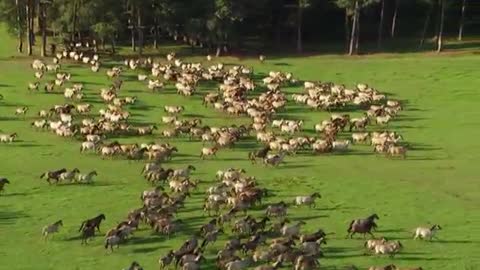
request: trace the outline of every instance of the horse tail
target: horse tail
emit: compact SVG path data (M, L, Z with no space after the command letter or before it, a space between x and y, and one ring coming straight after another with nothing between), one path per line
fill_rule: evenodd
M349 234L351 232L353 228L352 228L355 221L356 220L352 220L347 231Z
M46 172L42 174L41 173L40 179L41 179L46 176L47 173Z
M86 222L87 221L83 221L78 231L80 232L84 227L84 226Z
M105 241L105 245L104 248L107 249L108 249L109 244L108 237Z

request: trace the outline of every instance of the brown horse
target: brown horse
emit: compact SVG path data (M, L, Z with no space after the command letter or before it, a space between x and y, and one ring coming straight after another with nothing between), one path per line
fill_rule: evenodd
M58 183L60 179L61 174L66 172L68 171L64 168L62 168L62 169L54 171L50 171L43 173L40 177L40 179L44 179L42 178L46 177L46 181L50 184L51 184L51 179L55 180L55 183Z
M271 150L270 146L267 146L257 151L251 152L249 152L248 156L253 165L254 163L255 165L257 158L264 159L267 155L270 150Z
M105 215L103 214L101 214L97 216L91 219L90 219L83 221L79 229L79 231L81 231L87 229L88 227L92 227L98 229L96 230L100 231L99 226L100 228L101 221L106 219Z
M373 214L365 219L360 219L352 220L347 231L348 232L347 239L349 235L351 239L355 233L360 233L364 235L364 239L367 233L374 237L374 236L371 232L371 230L376 228L377 226L375 222L375 219L379 219L378 215L377 214Z
M5 184L10 184L9 180L6 178L0 178L0 193L5 190L4 189Z

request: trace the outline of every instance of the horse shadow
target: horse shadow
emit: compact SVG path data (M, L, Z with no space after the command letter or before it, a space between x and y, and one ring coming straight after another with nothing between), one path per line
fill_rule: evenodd
M26 212L20 211L6 211L2 210L1 212L0 210L0 225L8 225L15 224L17 220L22 218L26 218L31 217L28 215L24 213Z
M78 241L82 239L83 238L82 235L76 235L78 236L67 237L69 238L64 238L64 241ZM94 238L100 235L96 235L92 238Z
M164 240L162 237L158 237L158 236L154 234L154 237L142 238L133 237L128 240L127 243L130 244L138 245L143 244L149 244L158 243Z
M0 195L0 197L7 197L22 196L26 196L31 195L31 193L21 192L18 192L14 193L9 193Z
M148 253L155 252L162 248L162 246L160 246L158 247L142 248L135 248L131 251L134 253Z

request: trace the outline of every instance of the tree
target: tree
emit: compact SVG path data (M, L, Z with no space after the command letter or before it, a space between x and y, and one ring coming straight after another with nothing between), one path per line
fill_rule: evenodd
M425 17L422 33L420 41L419 48L421 48L424 44L426 36L430 22L432 13L434 9L436 2L436 0L420 0L420 2L426 3L428 7L427 10Z
M23 10L22 5L23 7L24 3L20 3L20 0L15 0L16 13L17 17L16 16L17 26L17 32L18 42L17 51L21 53L23 52L23 46L24 26L24 21Z
M33 5L34 1L32 0L27 0L25 7L26 8L25 13L26 13L27 35L27 53L29 56L33 54L33 42L34 37L33 32L33 20L34 14Z
M458 39L460 41L462 41L463 37L463 33L465 17L466 8L467 4L467 0L463 0L462 2L461 15L459 28Z
M310 5L310 0L298 0L297 7L296 5L297 13L297 40L296 45L297 53L302 53L303 49L302 35L303 15L304 9L308 8Z
M359 45L360 27L360 17L361 9L369 6L373 4L378 2L380 0L336 0L336 4L338 7L353 11L353 15L352 22L351 31L349 39L348 54L350 55L357 54ZM348 16L345 17L348 19Z
M244 15L245 10L243 4L245 3L241 1L227 0L214 0L213 11L209 16L209 19L206 20L206 26L209 32L209 39L216 47L216 56L220 56L222 48L224 52L228 52L229 43L234 31L234 23L243 21Z
M51 5L51 1L47 0L40 0L39 3L39 18L42 37L42 41L41 54L42 57L45 57L47 49L46 50L47 44L47 10L50 5Z
M391 37L394 37L395 35L396 28L396 24L398 13L399 0L395 0L394 13L393 13L391 29Z
M446 0L438 0L439 2L440 18L438 30L437 39L437 53L439 53L442 51L443 47L443 33L445 16Z
M100 22L92 26L92 30L100 40L101 42L102 49L105 49L105 45L106 41L107 40L111 41L112 49L112 53L115 53L115 44L114 40L115 38L116 28L110 23L104 22Z
M380 18L379 22L378 31L377 47L379 48L381 47L382 39L383 30L384 18L385 4L385 0L381 0Z

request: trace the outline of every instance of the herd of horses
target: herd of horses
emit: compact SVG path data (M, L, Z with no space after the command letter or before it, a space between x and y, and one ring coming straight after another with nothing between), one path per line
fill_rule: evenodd
M306 233L302 228L305 222L292 223L287 216L287 209L293 209L291 205L281 202L266 204L266 213L257 221L250 210L263 203L262 198L267 196L267 190L259 187L254 177L244 177L244 171L231 168L221 174L220 183L209 188L204 203L205 214L215 216L176 250L172 250L159 259L160 268L167 268L171 263L186 270L195 270L201 267L206 249L223 234L227 234L226 226L232 226L232 233L225 245L216 255L216 265L219 269L234 270L246 269L255 265L257 270L267 270L290 266L297 270L321 269L320 260L324 255L321 246L327 243L327 234L321 229L313 233ZM141 195L142 206L129 212L127 219L107 232L105 238L105 248L114 251L113 247L126 243L141 224L149 225L156 232L170 236L181 230L181 220L176 219L177 212L184 207L184 201L191 196L190 190L197 189L198 181L191 181L190 176L196 167L190 166L183 170L161 167L164 163L170 160L177 148L167 144L126 144L101 142L112 133L101 131L120 132L124 134L151 135L156 127L131 127L127 121L129 114L122 106L134 103L137 97L117 98L123 81L117 79L107 91L102 91L102 97L108 105L97 122L84 119L81 125L72 121L72 113L76 107L79 115L89 111L91 106L76 106L69 104L54 106L51 110L38 114L47 118L31 123L34 127L42 129L48 127L59 136L70 137L80 136L87 141L82 142L81 152L92 149L103 155L125 155L130 158L141 160L146 156L153 161L145 166L142 173L148 181L158 186L153 190L145 190ZM306 145L313 146L313 150L319 152L314 146L324 144L331 150L348 148L349 142L336 141L337 133L343 130L350 120L346 115L324 122L319 128L327 136L323 141L302 136L286 142L272 136L262 148L248 153L248 159L254 164L260 158L265 165L277 166L293 147L295 151ZM230 146L249 132L250 128L233 126L220 128L213 133L210 127L199 127L200 120L194 123L179 120L175 117L184 110L184 106L166 106L164 111L175 116L164 120L174 124L173 134L189 133L192 137L199 136L215 143L214 147L203 147L200 158L213 157L222 146ZM172 54L167 56L169 63L164 65L156 63L151 59L127 59L124 64L132 70L142 67L163 74L167 82L173 78L180 93L186 96L192 95L197 82L195 72L202 70L201 65L183 63ZM375 237L379 215L373 214L365 218L353 219L348 226L346 238L353 238L356 234L369 235L373 238L365 242L365 247L374 254L393 257L402 251L403 246L400 242ZM265 120L286 102L278 87L286 80L294 81L287 75L270 76L267 93L254 112L246 108L259 128L258 133L265 132ZM102 66L98 56L78 48L57 55L54 59L54 65L45 65L37 60L32 65L36 71L35 76L40 79L48 71L58 72L61 62L69 59L87 64L94 73ZM218 105L218 96L208 93L204 101L233 114L242 113L242 103L246 92L227 84L224 93L231 91L232 97L225 95L223 103ZM41 176L50 184L57 184L63 181L91 183L97 171L82 175L77 168L70 171L64 168L45 172ZM325 102L319 93L323 93L325 85L313 84L305 89L318 100L309 101L308 93L304 103L315 107L344 105L344 100L350 98L345 90L338 90L341 94L329 96ZM385 153L405 157L405 149L397 144L398 134L385 132L372 137L372 144ZM78 231L81 235L81 244L87 245L90 239L94 238L106 216L102 213L82 221ZM378 122L388 121L400 106L396 103L391 106L377 106L371 112ZM441 226L435 225L431 227L419 227L415 229L414 239L432 240ZM315 199L322 197L316 192L307 196L296 196L292 206L316 206ZM45 92L51 92L71 79L69 73L57 73L57 80L47 83ZM286 122L282 119L277 126L288 134L296 132L301 128L302 122ZM63 226L63 219L42 228L42 234L46 240ZM83 86L68 87L69 98L81 100ZM421 267L400 268L392 264L381 267L369 267L370 270L422 269ZM368 121L363 119L350 121L351 128L364 130ZM250 74L245 67L234 69L236 83L242 84L242 73ZM218 65L201 76L213 78L224 71ZM118 78L122 71L121 67L107 70L108 77ZM164 86L162 82L150 80L148 86L154 91ZM366 100L380 96L376 91L362 93ZM0 178L0 193L9 182L7 178ZM358 134L353 140L363 141L371 134ZM17 109L16 114L27 114L28 107ZM140 263L133 262L129 269L141 269ZM38 90L39 82L29 85L30 90ZM269 154L278 143L280 152ZM243 83L245 88L254 83L246 79ZM162 184L168 183L171 193L166 192ZM146 80L148 76L139 74L139 80ZM12 142L11 136L6 136L3 141ZM181 74L189 70L198 70L192 73ZM357 269L354 265L344 269ZM374 139L378 139L380 143L374 144ZM220 76L231 76L230 72Z

